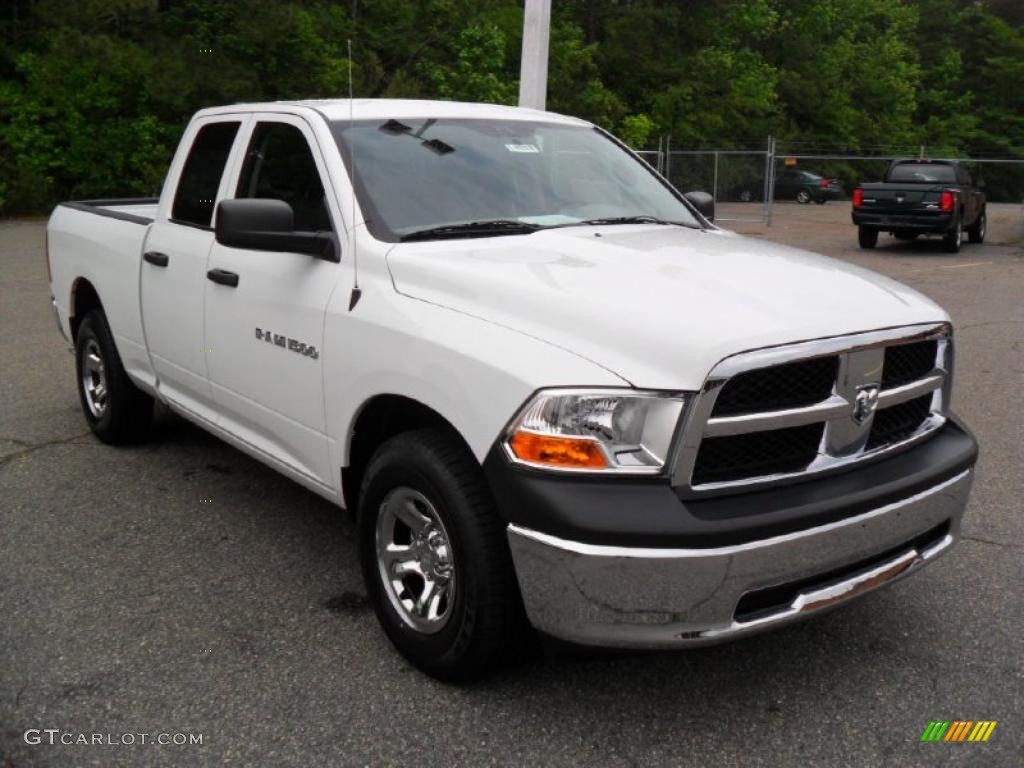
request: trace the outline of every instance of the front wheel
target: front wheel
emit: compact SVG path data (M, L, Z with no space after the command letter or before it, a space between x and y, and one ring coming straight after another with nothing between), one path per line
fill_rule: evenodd
M811 195L807 190L801 189L797 194L796 201L801 204L807 204L811 202Z
M959 219L953 228L943 237L943 247L946 252L955 253L960 252L963 239L963 230L962 223Z
M503 524L496 511L480 466L460 440L444 431L431 429L403 433L391 439L378 449L367 468L359 503L359 530L361 561L367 591L383 629L400 653L424 672L444 680L465 680L485 675L508 657L524 623L518 589Z
M858 229L858 238L860 247L864 249L873 249L877 244L879 234L878 230L868 227L860 226Z
M137 388L126 374L105 315L101 310L93 310L84 317L79 326L75 341L79 396L84 415L92 431L105 443L120 444L134 442L146 435L151 423L154 404L152 398Z
M967 230L970 243L980 244L984 242L987 225L987 213L984 207L980 213L976 222Z

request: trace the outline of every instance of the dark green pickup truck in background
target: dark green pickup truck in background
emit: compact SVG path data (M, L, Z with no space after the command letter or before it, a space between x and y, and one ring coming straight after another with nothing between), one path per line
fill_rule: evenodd
M971 243L983 243L986 227L986 201L984 193L973 182L967 170L958 162L920 159L897 161L891 164L882 183L862 183L854 191L852 198L852 219L859 229L859 243L862 248L875 248L880 231L888 231L898 239L912 240L919 235L938 235L942 237L945 250L956 253L960 250L965 230Z

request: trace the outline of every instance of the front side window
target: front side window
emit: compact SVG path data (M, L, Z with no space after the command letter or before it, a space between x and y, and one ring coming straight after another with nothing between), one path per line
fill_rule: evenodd
M293 125L277 122L260 122L254 129L236 191L236 198L265 198L282 200L290 204L294 213L294 228L301 231L329 231L331 227L323 184L310 147L302 131Z
M171 219L177 222L209 227L211 223L216 197L227 160L240 124L236 122L206 123L197 133L182 171L172 208Z
M470 226L476 223L500 222L530 229L579 224L587 221L646 217L698 228L700 223L678 196L643 163L592 127L512 120L418 119L335 122L331 128L350 169L354 155L356 192L371 232L379 239L392 242L436 228Z

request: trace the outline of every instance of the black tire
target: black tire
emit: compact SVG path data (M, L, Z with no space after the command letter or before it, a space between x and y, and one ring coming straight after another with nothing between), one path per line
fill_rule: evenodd
M797 192L796 201L801 204L806 204L810 203L812 199L810 193L806 190L802 189Z
M444 681L463 681L484 676L510 656L524 636L525 618L503 523L498 516L480 465L457 437L443 430L428 429L402 433L380 446L368 465L360 495L358 520L361 560L367 593L385 632L400 653L421 670ZM430 572L437 581L437 550L426 568L422 559L415 564L421 569L398 578L401 591L394 587L396 573L378 557L378 540L390 545L401 523L392 525L393 535L384 535L377 529L389 527L388 520L398 520L385 507L402 498L424 517L440 522L421 530L418 542L409 525L405 537L411 547L429 548L428 542L439 530L445 538L445 566L450 568L451 590L444 595L444 618L418 615L402 602L421 596L426 581L416 573ZM417 628L416 620L428 626L432 620L440 626ZM392 574L386 582L384 572Z
M963 238L963 232L962 221L958 220L955 225L943 238L943 248L946 252L953 253L958 253L961 249Z
M872 249L876 247L879 235L878 230L868 227L860 226L858 229L858 239L860 247L864 249Z
M83 412L90 427L99 439L108 444L125 444L139 441L148 433L152 420L154 402L152 398L137 388L126 374L104 313L97 309L88 313L79 325L75 343L77 387ZM86 376L91 386L87 386ZM103 391L100 395L99 384Z
M980 244L984 242L987 226L987 215L986 208L983 207L976 222L972 226L967 229L968 236L970 243Z

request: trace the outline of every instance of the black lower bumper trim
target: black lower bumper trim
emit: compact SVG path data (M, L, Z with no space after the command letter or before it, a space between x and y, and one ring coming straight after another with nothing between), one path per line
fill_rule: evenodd
M645 547L718 547L758 540L836 521L910 497L972 468L977 458L977 445L972 435L952 420L929 438L906 451L836 474L778 487L705 499L681 499L666 480L609 478L558 475L512 466L498 446L490 451L484 466L500 515L508 522L562 538L585 543Z
M856 210L852 215L852 220L855 225L868 227L885 231L905 230L920 233L942 233L947 231L955 225L955 219L949 214L937 214L929 215L870 213Z

